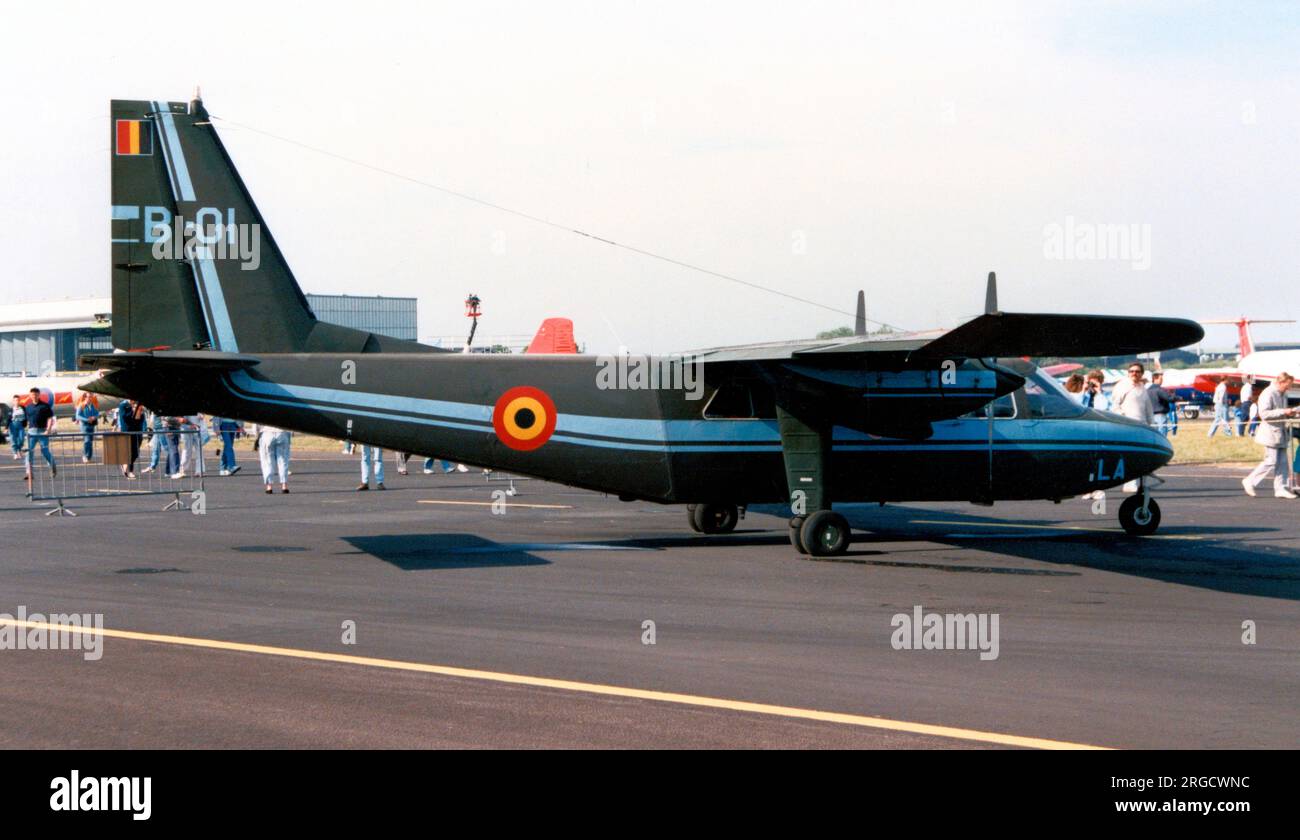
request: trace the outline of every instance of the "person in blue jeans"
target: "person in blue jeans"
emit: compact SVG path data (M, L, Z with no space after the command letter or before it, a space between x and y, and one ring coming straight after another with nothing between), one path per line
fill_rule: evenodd
M166 475L170 476L179 472L181 463L180 442L181 417L165 417L163 421L164 444L166 459Z
M155 412L149 412L147 424L151 452L149 464L142 472L147 473L154 472L158 467L160 456L164 450L164 440L162 432L162 418Z
M26 427L25 473L27 479L31 481L35 447L40 446L44 458L50 467L52 476L57 475L57 467L49 448L48 436L53 430L56 422L52 406L44 400L39 389L33 387L29 403L24 408Z
M22 458L25 427L25 416L20 395L14 395L11 414L9 420L8 429L13 456L15 460Z
M360 491L369 490L370 477L373 468L374 478L377 490L385 490L384 479L383 452L381 448L363 444L361 460L361 482L355 490Z
M236 474L241 468L236 462L234 443L237 435L242 432L242 424L237 420L222 418L217 422L217 427L222 439L222 447L220 467L220 475L227 476Z
M94 458L94 435L99 421L100 413L92 396L84 393L78 397L74 419L78 423L83 436L83 463L88 463Z

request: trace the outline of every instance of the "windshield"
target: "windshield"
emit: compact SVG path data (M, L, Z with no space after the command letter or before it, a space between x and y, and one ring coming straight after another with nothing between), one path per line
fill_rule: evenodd
M1079 416L1086 411L1083 405L1054 378L1040 370L1036 369L1026 375L1024 390L1028 406L1028 413L1031 418L1062 418Z

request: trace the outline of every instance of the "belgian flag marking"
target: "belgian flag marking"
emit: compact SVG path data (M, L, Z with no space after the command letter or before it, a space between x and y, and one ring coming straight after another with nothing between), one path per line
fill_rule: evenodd
M557 414L554 404L550 397L540 389L529 386L518 386L508 390L496 401L493 413L493 426L499 440L512 449L520 451L531 451L543 445L551 436L556 426Z
M115 150L117 155L151 155L153 146L151 125L147 122L142 120L116 120L115 124L116 136Z

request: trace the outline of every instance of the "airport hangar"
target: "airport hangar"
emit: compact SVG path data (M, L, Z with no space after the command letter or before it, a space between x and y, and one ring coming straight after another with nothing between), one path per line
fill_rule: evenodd
M108 296L0 305L0 375L32 375L44 372L77 370L77 359L82 354L111 352L111 300ZM306 294L307 301L318 318L328 322L405 340L417 340L417 299L408 297L362 296L342 294Z

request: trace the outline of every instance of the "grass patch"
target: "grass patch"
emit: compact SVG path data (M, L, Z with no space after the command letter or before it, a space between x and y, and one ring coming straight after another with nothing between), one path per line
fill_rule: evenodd
M1178 434L1169 439L1175 449L1171 464L1190 463L1257 463L1263 456L1262 448L1249 437L1225 436L1221 428L1212 439L1207 436L1210 423L1206 421L1189 422L1184 420L1179 426Z

